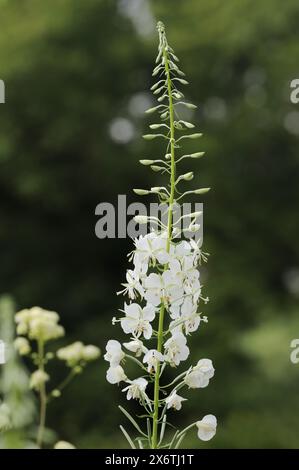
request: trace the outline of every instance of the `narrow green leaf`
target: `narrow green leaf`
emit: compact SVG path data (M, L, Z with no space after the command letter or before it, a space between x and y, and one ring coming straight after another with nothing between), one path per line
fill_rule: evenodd
M167 415L165 414L163 418L160 434L159 445L163 442L164 435L165 433L166 423Z
M178 449L181 443L185 437L185 434L183 434L179 439L176 444L174 448L174 449Z
M136 447L126 430L125 430L123 426L119 425L121 426L119 426L121 430L126 438L132 449L136 449Z
M144 436L146 436L146 435L141 429L137 423L134 419L123 407L119 405L119 408L126 417L130 420L133 425L138 431L138 432Z

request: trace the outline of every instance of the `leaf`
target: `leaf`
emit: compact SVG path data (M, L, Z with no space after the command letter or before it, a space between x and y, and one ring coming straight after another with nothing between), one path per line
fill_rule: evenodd
M129 435L126 431L122 425L119 426L121 430L126 438L132 449L136 449L136 447Z
M166 424L167 415L165 414L163 418L160 434L159 445L162 443L164 436L165 432Z
M142 441L139 439L137 439L138 444L140 449L143 449Z
M174 448L177 449L178 449L181 443L185 437L186 434L183 434L179 439L176 444Z
M169 445L169 448L173 448L172 447L179 433L179 431L177 430L174 435Z
M130 420L133 425L138 431L138 432L144 436L146 436L146 435L141 429L137 423L134 419L129 413L129 412L125 410L122 406L119 405L119 408L126 417Z

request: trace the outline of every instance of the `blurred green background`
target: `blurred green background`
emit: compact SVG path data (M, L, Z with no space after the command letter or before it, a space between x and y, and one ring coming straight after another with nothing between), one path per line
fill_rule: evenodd
M212 254L204 275L206 293L212 299L205 310L210 323L192 338L193 358L210 357L215 364L216 374L207 389L188 392L184 412L171 415L176 423L186 424L208 413L214 413L219 419L218 433L210 443L198 442L195 431L187 436L186 446L208 448L299 448L299 367L290 362L290 341L299 335L299 255L298 232L299 173L298 143L299 135L299 106L290 102L290 80L299 77L299 0L264 0L260 2L232 0L117 0L0 0L0 78L6 82L6 103L0 106L0 242L1 248L0 293L12 295L18 309L37 305L58 311L69 334L60 344L78 339L104 347L108 338L122 338L120 328L112 329L111 320L123 300L115 296L127 266L126 253L132 249L131 240L98 240L95 235L95 207L100 202L116 202L118 194L127 194L129 202L135 200L130 188L159 184L162 179L137 163L139 158L156 156L163 148L141 140L147 124L143 111L153 103L148 90L152 83L151 73L157 45L155 24L158 18L166 23L169 42L173 46L190 83L185 95L199 107L190 117L204 134L199 146L190 145L193 151L206 150L207 156L192 166L195 172L194 187L210 186L214 189L204 198L204 250ZM116 405L125 400L119 389L105 381L106 364L102 359L92 365L49 409L48 426L56 430L59 436L82 448L119 448L127 446L117 426L124 421Z

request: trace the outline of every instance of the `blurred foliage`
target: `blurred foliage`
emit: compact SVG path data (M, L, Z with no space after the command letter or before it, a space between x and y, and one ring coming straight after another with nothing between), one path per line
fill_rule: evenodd
M206 292L212 300L205 310L210 323L192 338L193 358L210 357L215 362L216 375L207 390L187 393L186 411L173 417L186 423L209 412L219 416L219 431L214 441L199 444L194 432L185 443L190 447L264 447L299 448L299 422L298 379L299 369L289 361L289 344L298 334L299 260L298 230L299 170L298 159L299 113L289 99L289 84L298 74L299 34L298 30L299 10L298 0L253 2L249 0L208 0L170 1L102 0L53 0L49 2L34 0L7 0L1 2L0 55L2 79L6 82L6 104L0 106L0 241L2 249L0 276L1 291L12 294L20 308L37 305L59 311L72 339L81 339L103 347L107 339L115 334L110 321L122 302L114 295L124 277L127 252L131 250L131 240L98 240L94 233L96 204L103 201L116 202L118 194L128 194L128 201L134 201L129 188L152 185L161 180L136 164L138 158L158 155L162 147L142 142L140 137L147 123L140 110L150 101L151 71L157 43L155 33L142 27L142 21L161 19L167 25L169 41L173 45L190 80L189 97L200 106L192 118L204 133L199 150L192 145L192 151L205 150L208 156L195 165L194 187L210 186L214 189L205 198L204 247L211 255L207 270L203 273ZM105 382L106 365L101 360L101 366L90 366L83 382L78 381L50 409L49 425L78 447L121 447L126 445L117 428L122 419L117 408L121 392Z
M0 397L7 408L10 422L8 428L5 432L0 432L0 449L11 448L34 448L34 443L30 440L31 430L36 413L36 402L32 393L29 389L29 374L24 364L14 349L13 344L15 336L15 324L14 320L15 308L12 299L8 296L2 296L0 299L0 325L1 339L5 342L6 346L5 356L7 361L6 365L1 367L0 372Z

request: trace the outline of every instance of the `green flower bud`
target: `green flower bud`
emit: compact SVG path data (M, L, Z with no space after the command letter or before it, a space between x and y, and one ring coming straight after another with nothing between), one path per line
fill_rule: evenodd
M165 168L160 166L154 165L152 165L151 168L154 172L158 172L164 170L165 170Z
M205 155L205 152L198 152L196 153L190 154L190 157L193 158L200 158Z
M152 165L154 162L154 160L149 160L143 159L138 161L143 165L147 165L145 166L149 165Z
M193 179L194 175L194 173L193 172L189 172L185 174L180 177L182 179L186 181L189 181Z
M194 190L194 194L200 195L198 194L204 194L208 192L209 190L210 192L210 188L199 188L201 189Z
M161 134L148 134L141 136L146 140L152 140L156 138L161 136Z
M135 222L139 224L146 224L148 221L148 217L146 216L135 216L134 219Z
M138 195L148 195L149 193L149 191L148 190L138 189L133 189L133 192Z

